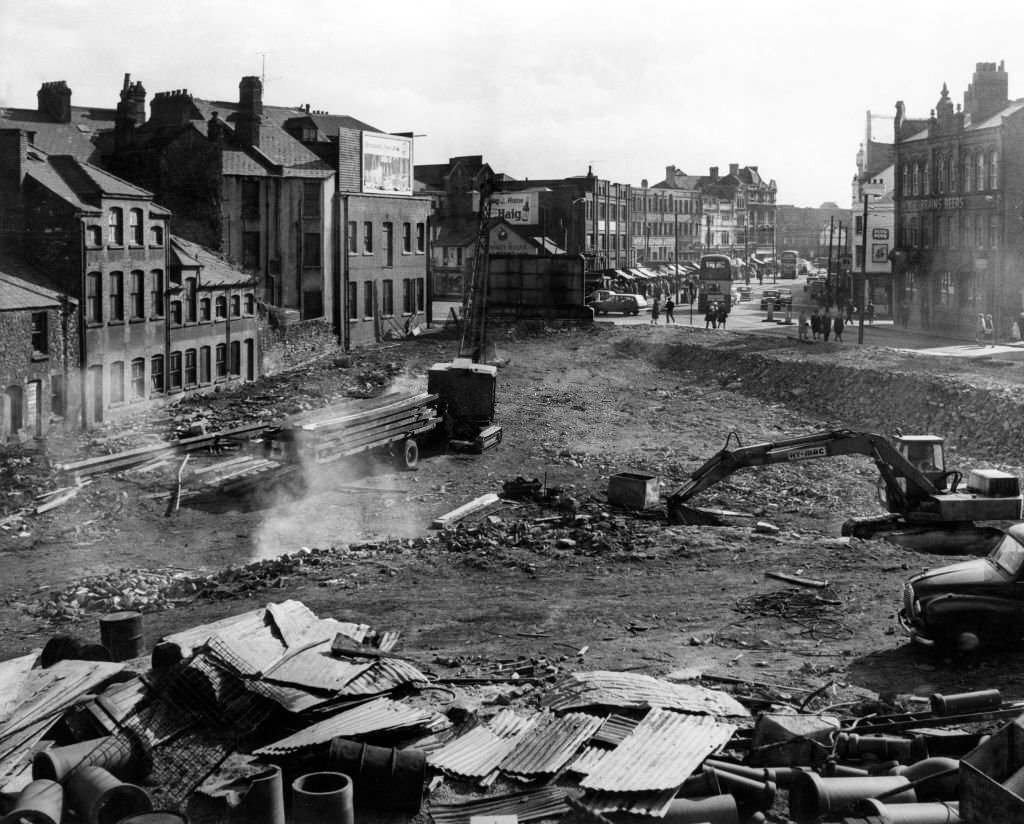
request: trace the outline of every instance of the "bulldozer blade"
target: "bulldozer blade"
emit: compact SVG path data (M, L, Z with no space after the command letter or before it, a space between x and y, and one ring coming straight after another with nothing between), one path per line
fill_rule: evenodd
M715 514L709 511L681 504L674 504L669 507L668 515L670 524L683 525L697 525L722 526L724 522Z

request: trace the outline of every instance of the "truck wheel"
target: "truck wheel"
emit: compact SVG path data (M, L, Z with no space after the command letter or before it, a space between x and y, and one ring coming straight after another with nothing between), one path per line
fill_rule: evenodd
M410 470L415 468L418 464L419 452L418 443L413 439L406 439L400 446L396 453L396 461L399 467Z

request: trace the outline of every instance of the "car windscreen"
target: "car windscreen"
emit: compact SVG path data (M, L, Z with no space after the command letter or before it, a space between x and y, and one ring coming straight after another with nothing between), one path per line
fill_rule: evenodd
M1017 575L1024 563L1024 547L1019 542L1009 535L1005 535L989 556L989 560L1006 573L1012 576Z

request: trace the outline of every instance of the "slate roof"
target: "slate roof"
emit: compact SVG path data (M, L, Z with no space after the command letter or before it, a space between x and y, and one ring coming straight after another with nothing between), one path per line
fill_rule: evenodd
M171 235L171 247L172 261L182 266L191 268L199 267L199 285L214 286L250 285L254 281L251 275L238 269L226 260L207 248L175 235Z
M150 213L169 214L169 211L152 202L152 193L113 175L98 167L69 155L48 156L44 153L30 150L26 170L27 175L74 207L87 211L99 209L102 196L145 201Z
M0 251L0 311L35 310L62 306L62 294L50 285L45 276L35 266L8 252ZM71 303L76 302L65 296Z
M50 154L67 154L89 163L99 163L101 156L102 140L105 135L113 130L116 111L111 109L71 106L71 123L57 123L48 115L35 109L15 108L0 108L0 128L16 128L34 132L33 145Z

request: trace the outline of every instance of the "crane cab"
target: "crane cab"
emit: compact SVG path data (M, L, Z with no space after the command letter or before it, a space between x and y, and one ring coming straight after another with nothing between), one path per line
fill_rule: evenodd
M944 437L932 435L900 435L895 437L895 444L898 451L904 458L916 468L940 491L946 488L946 474L944 456Z

